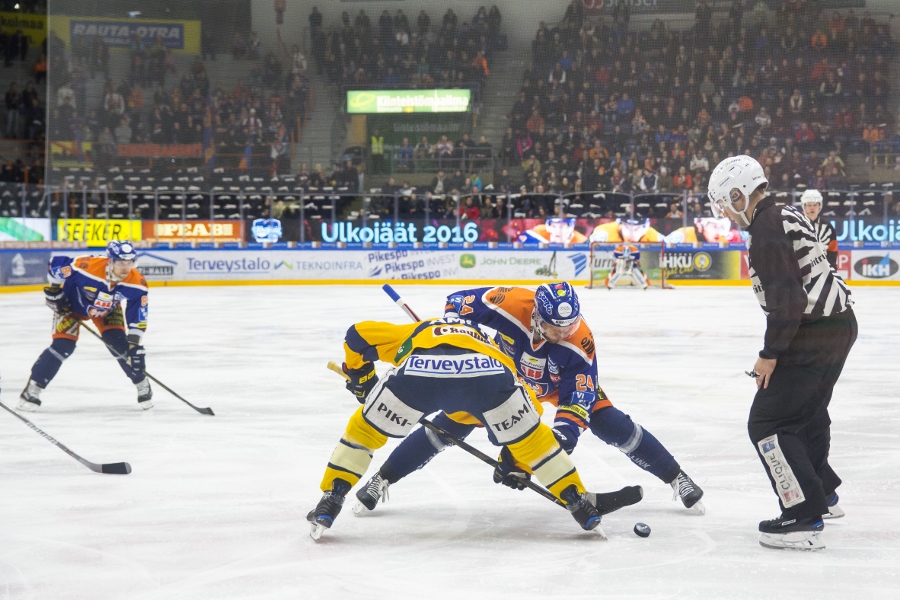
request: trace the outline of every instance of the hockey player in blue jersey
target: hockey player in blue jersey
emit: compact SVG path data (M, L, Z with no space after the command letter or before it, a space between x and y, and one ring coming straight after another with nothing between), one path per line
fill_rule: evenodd
M83 256L74 258L63 256L52 257L48 265L48 279L51 285L44 288L46 304L54 311L52 343L40 356L33 366L29 382L19 398L18 410L37 411L41 404L40 395L57 373L63 362L74 352L82 321L92 320L113 355L125 356L127 360L118 360L120 366L137 388L139 406L145 410L153 407L151 386L144 372L144 349L141 343L147 325L148 305L148 289L146 279L134 268L135 250L131 243L114 241L107 244L107 257Z
M469 320L498 331L496 342L515 363L519 377L534 390L539 400L558 406L553 431L563 449L570 453L574 450L582 430L588 429L603 441L621 450L637 465L671 486L684 505L701 513L705 511L700 499L704 493L681 468L675 459L654 436L613 405L599 385L595 342L590 329L581 315L578 298L570 284L563 282L542 284L536 292L520 287L481 288L456 292L447 298L445 315ZM358 504L354 511L373 510L390 485L426 464L450 443L422 427L412 433L395 449L379 470L357 494ZM522 490L521 480L529 474L509 456L501 452L500 465L494 474L494 481ZM476 425L441 412L433 422L457 438L465 438Z

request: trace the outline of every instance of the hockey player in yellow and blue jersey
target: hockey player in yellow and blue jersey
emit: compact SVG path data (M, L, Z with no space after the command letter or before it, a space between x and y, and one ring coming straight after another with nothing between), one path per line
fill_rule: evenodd
M37 411L41 404L40 395L57 373L63 362L74 352L82 321L92 320L112 354L126 357L118 363L137 388L139 406L144 409L152 408L152 391L144 370L144 351L142 339L147 326L148 306L148 289L146 280L134 267L136 253L132 243L114 241L107 244L107 257L83 256L74 258L63 256L52 257L48 265L48 279L51 285L44 288L46 304L54 311L52 342L33 365L30 380L20 397L18 410Z
M560 446L549 427L540 420L540 405L536 400L533 390L519 382L513 362L491 339L489 334L473 323L457 318L442 318L401 325L378 322L360 322L351 327L346 334L344 371L348 378L347 387L364 405L355 412L328 463L320 487L324 494L316 507L307 516L314 540L330 527L341 509L346 495L365 473L375 451L387 442L388 437L401 438L407 436L422 417L440 410L452 415L457 422L483 425L491 441L528 468L551 493L563 502L583 529L594 530L600 523L600 513L591 501L569 456ZM381 380L376 376L374 363L377 359L394 365Z
M613 405L599 385L595 342L591 331L581 314L579 301L571 284L560 282L541 285L536 292L521 287L500 287L465 290L449 295L444 316L459 316L497 331L497 340L504 353L513 361L518 374L542 402L548 402L558 407L552 431L561 445L569 454L574 450L582 430L588 429L606 443L618 448L637 465L670 485L685 506L703 513L702 491L681 468L676 460L654 436ZM373 510L389 485L422 467L449 444L431 431L415 431L398 446L379 470L357 494L359 502L357 512ZM522 490L521 481L528 470L501 453L500 467L495 472L494 481ZM448 414L440 414L433 419L435 424L458 438L465 438L475 427Z

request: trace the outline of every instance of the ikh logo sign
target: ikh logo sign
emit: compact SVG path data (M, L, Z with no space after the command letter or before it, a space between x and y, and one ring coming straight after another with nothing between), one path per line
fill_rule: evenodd
M900 269L900 265L887 254L882 257L878 256L869 256L858 260L854 266L854 271L863 278L882 279L889 278L897 274Z

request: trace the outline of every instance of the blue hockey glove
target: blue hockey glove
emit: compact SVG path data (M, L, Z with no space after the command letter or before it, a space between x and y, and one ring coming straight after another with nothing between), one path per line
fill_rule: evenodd
M362 404L365 400L378 381L373 362L368 362L358 369L349 369L345 362L342 366L343 370L348 376L348 380L346 384L346 389L356 396L357 400Z
M144 374L145 368L145 350L143 346L132 346L127 353L127 359L132 371L136 375L140 375Z
M507 447L503 447L498 460L498 464L495 468L493 474L493 481L516 490L521 490L525 489L525 481L530 481L530 473L518 467L513 456Z
M52 285L44 288L45 298L45 304L55 312L61 314L67 312L69 308L69 303L61 286L57 285Z

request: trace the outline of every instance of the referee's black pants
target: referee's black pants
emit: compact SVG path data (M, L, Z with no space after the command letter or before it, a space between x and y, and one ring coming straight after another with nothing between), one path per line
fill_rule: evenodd
M828 409L834 386L840 375L850 350L858 335L858 327L852 308L842 313L800 325L787 351L779 358L768 387L757 391L749 415L748 432L779 500L783 518L805 518L828 514L827 501L842 481L828 463L830 444L830 420Z

